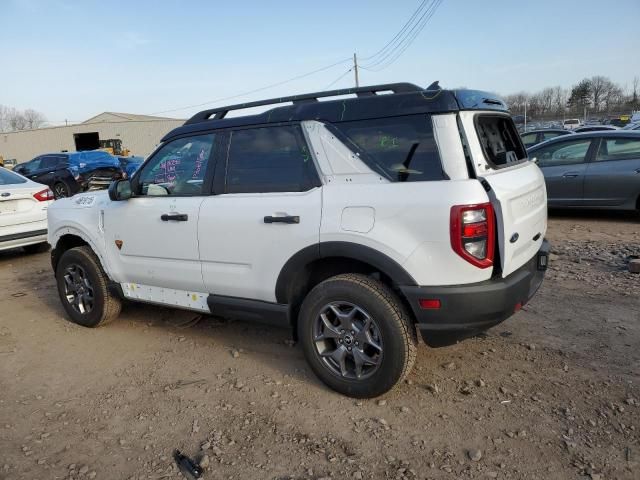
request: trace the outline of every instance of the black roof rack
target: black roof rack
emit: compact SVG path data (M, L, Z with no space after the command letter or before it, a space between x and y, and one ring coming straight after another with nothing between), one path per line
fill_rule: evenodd
M394 93L406 93L423 91L424 90L420 87L410 83L393 83L355 88L334 90L289 96L245 103L205 110L196 114L186 121L184 125L195 124L209 120L212 115L215 115L213 120L223 119L229 111L291 102L295 104L318 102L318 98L355 94L359 97L366 97L376 95L380 92L390 91ZM437 82L431 85L437 86Z

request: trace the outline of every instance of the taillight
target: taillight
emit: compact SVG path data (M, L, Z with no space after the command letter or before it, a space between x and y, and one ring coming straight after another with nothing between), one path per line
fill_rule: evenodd
M450 217L450 232L452 248L457 254L470 263L480 268L487 268L493 265L493 259L495 240L495 220L494 211L490 202L481 204L452 206Z
M48 188L34 194L33 195L33 196L36 200L40 202L54 200L55 198L53 192Z

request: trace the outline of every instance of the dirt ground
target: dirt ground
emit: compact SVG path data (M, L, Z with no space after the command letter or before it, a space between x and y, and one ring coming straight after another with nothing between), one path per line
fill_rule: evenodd
M626 272L625 265L630 255L640 255L640 219L636 216L588 212L551 214L548 237L553 244L552 264L541 291L520 313L483 335L444 349L420 347L415 369L405 383L379 399L358 401L335 394L317 380L306 365L300 347L289 342L289 332L241 322L226 323L209 317L198 321L189 313L142 305L128 305L119 320L103 328L85 329L68 322L59 303L47 254L28 256L17 250L0 254L0 479L155 479L180 477L171 456L176 448L207 463L204 479L452 479L456 478L543 479L639 479L640 467L640 276Z

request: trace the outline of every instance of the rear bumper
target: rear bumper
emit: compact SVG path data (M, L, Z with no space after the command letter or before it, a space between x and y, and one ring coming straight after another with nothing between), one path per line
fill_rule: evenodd
M29 245L47 242L47 230L45 229L34 230L0 236L0 250L4 250L21 247Z
M549 244L545 239L538 253L522 267L505 278L497 278L473 284L435 287L427 286L410 286L400 287L412 308L416 321L416 326L427 344L435 346L447 345L463 338L477 334L503 321L512 315L534 295L542 283L548 262ZM420 299L432 299L440 301L440 309L422 309L419 303Z

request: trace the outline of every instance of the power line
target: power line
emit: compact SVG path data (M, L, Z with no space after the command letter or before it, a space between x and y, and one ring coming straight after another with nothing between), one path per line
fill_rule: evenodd
M354 69L352 68L354 67L350 68L336 79L323 88L323 90L327 90L334 85L348 74Z
M413 25L394 46L394 47L379 58L373 62L361 67L366 70L373 71L381 71L394 63L415 40L435 13L444 0L433 0L429 6L424 11L418 20Z
M174 112L184 110L206 106L215 103L241 97L259 92L295 81L329 69L349 61L353 61L350 57L332 64L295 77L259 88L231 96L223 97L205 102L172 109L154 112L148 115L154 115Z
M412 23L414 19L419 13L425 4L426 4L427 0L423 0L421 3L404 25L402 28L384 47L374 54L368 57L362 58L365 62L379 55L387 49L408 27Z

